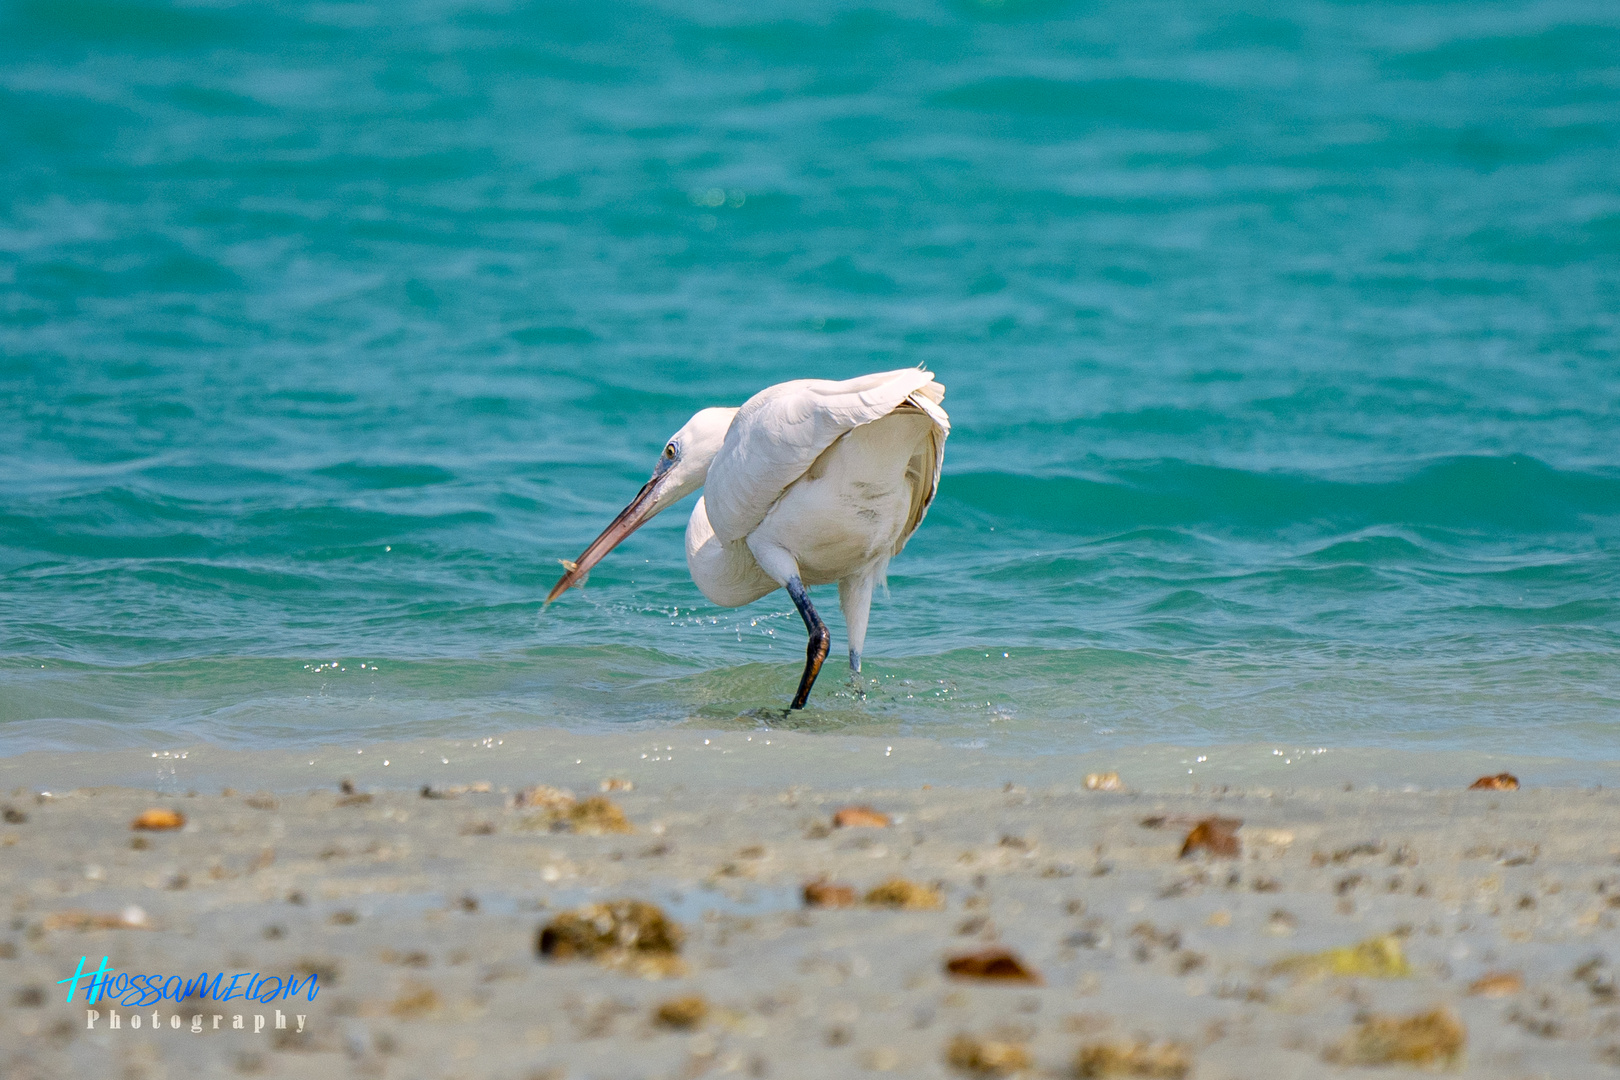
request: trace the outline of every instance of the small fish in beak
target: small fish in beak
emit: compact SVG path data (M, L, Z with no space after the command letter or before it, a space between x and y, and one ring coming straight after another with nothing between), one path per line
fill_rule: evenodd
M634 499L585 550L576 561L558 560L566 571L549 593L545 602L546 607L570 588L584 585L591 569L620 543L658 512L658 491L663 472L646 483Z

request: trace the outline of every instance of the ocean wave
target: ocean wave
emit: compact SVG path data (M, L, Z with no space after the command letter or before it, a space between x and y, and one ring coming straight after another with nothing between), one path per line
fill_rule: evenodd
M1457 457L1431 463L1402 478L1354 481L1307 475L1224 468L1180 461L1112 465L1093 478L990 472L948 474L941 486L940 504L961 513L1064 533L1098 535L1145 527L1218 530L1242 535L1273 534L1286 529L1338 534L1379 526L1510 535L1583 532L1620 525L1620 475L1558 469L1527 456Z

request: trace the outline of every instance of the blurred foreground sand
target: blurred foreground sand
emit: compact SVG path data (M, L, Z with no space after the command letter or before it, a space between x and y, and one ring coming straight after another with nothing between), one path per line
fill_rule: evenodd
M1163 793L1007 786L838 789L659 780L607 792L634 832L562 832L580 823L470 774L425 796L415 789L162 795L125 788L9 792L0 840L6 923L0 931L0 1075L7 1077L371 1076L507 1078L956 1076L1010 1074L1073 1076L1083 1047L1095 1075L1130 1075L1110 1053L1175 1044L1159 1073L1208 1079L1379 1075L1354 1062L1352 1035L1374 1014L1397 1019L1446 1008L1467 1031L1457 1074L1502 1078L1620 1076L1620 1000L1614 984L1620 910L1620 796L1592 788L1422 792L1318 790ZM183 1016L183 1029L132 1029L87 1031L82 992L68 1006L63 985L82 957L134 974L318 973L318 998L270 1005L167 1001L139 1012ZM653 902L685 932L678 956L662 966L543 959L535 950L539 928L568 909L623 897ZM940 891L938 909L805 908L804 883L848 884L855 900L895 877ZM947 958L995 945L1012 949L1041 982L984 982L950 977ZM1373 976L1332 974L1330 964L1296 958L1372 939L1401 962ZM305 1014L306 1031L189 1031L192 1015L275 1013ZM1211 815L1238 820L1239 857L1179 853L1193 823ZM868 805L892 818L888 827L832 827L836 809ZM179 831L133 831L130 822L152 807L184 814ZM600 794L573 777L579 799Z

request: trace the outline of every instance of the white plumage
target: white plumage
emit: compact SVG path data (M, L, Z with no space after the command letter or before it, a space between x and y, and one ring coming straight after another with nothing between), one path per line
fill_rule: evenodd
M686 530L686 551L693 580L712 602L729 608L749 603L780 587L787 588L810 630L810 650L795 707L801 708L827 651L827 635L804 587L837 582L848 628L851 667L858 672L873 590L921 522L937 490L950 420L941 405L945 388L922 369L901 369L843 381L799 380L768 387L736 409L704 409L670 439L650 482L569 569L547 598L549 602L583 580L590 568L636 528L686 495L704 487Z

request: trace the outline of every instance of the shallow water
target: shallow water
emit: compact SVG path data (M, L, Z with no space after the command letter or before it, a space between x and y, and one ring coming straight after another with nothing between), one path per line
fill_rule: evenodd
M0 752L220 742L247 747L467 735L536 727L715 726L924 736L1022 753L1265 741L1620 758L1620 11L1608 2L1280 5L1024 2L594 5L547 2L400 6L21 3L0 13ZM831 664L806 713L785 719L804 634L784 595L735 611L711 608L685 576L679 510L643 530L549 611L539 603L558 573L644 480L665 437L692 412L791 377L841 377L921 362L940 375L954 423L940 498L877 603L859 691Z

